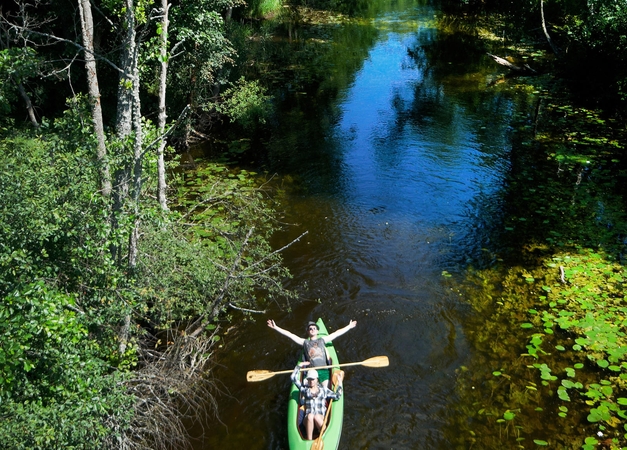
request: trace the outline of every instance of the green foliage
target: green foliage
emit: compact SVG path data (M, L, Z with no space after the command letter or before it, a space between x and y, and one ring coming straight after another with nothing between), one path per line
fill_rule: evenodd
M43 120L41 128L32 132L3 131L0 148L0 337L0 447L20 449L120 448L129 442L147 447L164 442L158 435L176 417L175 412L201 375L187 372L205 370L211 346L220 339L218 323L233 309L245 310L290 296L278 282L289 275L269 245L273 211L256 174L213 166L197 171L190 180L185 174L174 214L152 207L156 166L154 147L142 148L143 189L136 203L117 185L128 173L133 161L133 134L121 140L107 136L107 163L116 177L117 198L103 198L89 101L76 94L56 120ZM172 7L169 42L170 74L169 108L176 110L191 101L193 108L206 104L229 75L225 67L235 52L226 37L222 13L238 2L199 0ZM263 119L269 101L259 84L241 82L227 92L224 113L246 127ZM0 71L3 80L24 81L38 69L34 50L2 51ZM138 2L134 11L139 33L149 42L163 30L150 31L152 1ZM118 86L118 75L106 77L107 65L99 61L105 116L114 109L107 101ZM113 62L122 34L100 27L100 49ZM155 45L139 46L141 76L154 75ZM122 1L106 1L102 10L113 13L113 26L124 31L125 11ZM200 319L202 335L195 334L197 341L178 339L181 330ZM129 263L131 232L139 231L137 266ZM155 127L142 117L144 143L158 142ZM0 90L5 105L18 99L7 81ZM152 400L173 406L160 416L150 409ZM168 371L170 385L156 390L156 380ZM142 94L155 92L150 84L142 84ZM48 52L61 60L66 49ZM190 357L188 362L177 351L181 350ZM128 387L133 372L133 391ZM180 423L171 428L185 430ZM53 25L49 31L60 35Z
M100 214L97 203L91 204L92 196L97 190L96 185L90 181L95 176L95 167L89 162L91 158L84 153L62 148L61 135L57 134L48 139L15 135L0 141L3 160L0 177L0 237L2 248L0 263L0 291L5 293L11 284L43 276L54 278L60 270L56 264L69 262L69 256L77 251L78 241L85 237L78 235L75 225L82 222L86 213ZM69 131L62 120L57 131L64 133ZM81 132L77 130L72 133L75 137ZM58 262L51 265L50 259ZM78 142L79 138L67 142Z
M280 0L255 0L247 2L246 13L247 17L260 18L266 18L279 12L283 6L283 2Z
M18 83L24 83L39 72L41 61L34 49L26 47L18 47L0 50L0 117L11 113L12 109L12 104L17 101L23 101L18 94Z
M0 447L30 449L103 448L102 441L111 435L110 426L126 426L132 400L120 382L119 373L110 369L119 358L111 358L116 344L109 329L102 327L108 322L117 323L120 313L117 302L102 308L105 289L116 288L120 275L110 257L111 234L107 218L107 207L98 191L98 171L93 152L93 135L82 119L88 115L84 103L74 101L63 117L51 124L45 122L37 135L6 134L0 142L0 243L0 331L3 338L0 347Z
M0 72L3 76L3 82L9 82L9 77L16 82L22 83L28 78L34 75L38 70L41 64L40 60L34 48L23 47L25 48L11 48L0 51Z
M290 297L276 281L289 275L267 241L273 229L271 204L261 187L263 181L254 173L230 170L223 166L209 165L181 178L177 212L169 213L143 205L137 217L134 209L120 208L114 216L99 190L99 168L96 162L94 136L83 118L88 116L88 105L76 98L61 119L44 124L36 134L7 133L0 142L0 288L3 298L0 308L0 404L0 448L106 448L116 428L123 432L136 420L138 402L126 391L125 380L130 372L144 367L137 357L143 342L151 342L149 333L173 333L200 317L214 322L222 319L230 308L254 308L267 302ZM138 219L142 230L137 267L131 273L127 269L125 256L129 234ZM132 318L124 354L118 354L119 326L127 316ZM155 176L155 157L149 154L144 161L144 176ZM221 338L210 327L206 330L212 343ZM146 125L146 140L154 140L155 129ZM113 157L114 167L125 163Z
M623 103L627 98L627 58L622 50L627 44L627 38L625 32L627 28L627 5L620 1L595 0L587 2L585 9L581 10L578 16L573 16L565 28L572 43L569 49L569 68L575 65L579 65L581 60L594 61L587 71L581 74L584 82L594 80L595 84L606 83L604 95L618 94ZM592 88L595 95L600 95L604 91Z
M237 2L215 2L211 0L199 0L192 2L186 2L179 7L171 9L170 41L177 49L177 57L170 59L170 68L169 93L172 97L170 104L181 111L183 106L190 102L194 108L204 104L214 96L214 86L228 76L227 66L233 62L232 57L235 51L225 35L224 21L221 14L227 7L234 6Z
M542 315L534 315L534 321L539 328L545 328L542 334L548 341L543 346L560 347L566 351L570 350L571 360L580 361L575 368L565 368L567 378L562 379L558 391L559 399L569 402L574 400L569 393L576 394L582 409L588 409L588 422L602 422L612 427L627 419L627 410L621 408L620 394L627 386L627 306L624 301L627 294L623 287L627 272L624 267L602 254L587 249L574 254L556 255L547 264L547 271L554 270L559 266L563 273L563 279L555 281L549 295L541 297L545 308ZM534 364L541 370L543 379L555 381L557 377L544 377L552 370L545 364ZM596 383L590 371L581 372L587 363L597 377ZM534 345L539 349L541 341Z
M0 293L9 293L12 288L39 279L45 279L70 291L81 291L81 303L93 294L87 287L93 285L103 287L115 286L122 275L115 269L115 261L111 260L110 246L123 248L127 240L128 220L120 215L116 232L112 233L107 203L99 193L99 168L96 162L94 137L90 126L82 120L88 115L88 105L77 100L71 103L66 113L52 124L44 123L36 135L10 134L0 142L3 163L0 168Z
M255 127L257 123L266 124L266 118L270 113L272 108L270 102L271 97L266 95L266 89L260 85L259 81L246 81L243 77L223 92L222 97L223 99L221 103L216 104L216 110L229 118L231 122L236 122L241 125L244 129L250 130Z
M145 24L148 20L149 12L150 8L154 6L154 0L136 0L134 3L134 11L135 19L138 24ZM121 0L104 0L102 3L104 9L119 18L123 18L126 11L126 3Z
M255 308L267 301L289 296L275 281L290 275L280 265L279 254L272 254L268 240L274 228L272 218L274 213L262 189L257 175L244 170L232 171L222 165L206 164L180 179L177 206L185 215L173 215L163 220L146 221L144 227L145 232L142 242L142 255L138 263L138 288L146 305L149 316L157 328L167 328L174 323L185 322L203 314L224 311L229 303L246 308ZM222 293L227 281L229 289ZM247 238L247 233L253 229L254 233Z
M46 287L42 281L22 288L4 297L0 305L0 417L0 447L16 449L99 449L111 432L104 424L113 416L124 416L132 399L124 392L118 379L103 360L99 359L96 344L89 336L84 318L77 314L75 298ZM121 426L129 418L119 417Z
M627 223L624 207L623 135L615 131L614 122L589 109L579 108L562 99L543 94L541 115L535 119L539 125L533 131L527 114L517 130L511 157L512 167L505 194L511 207L503 223L505 230L498 248L507 247L508 259L505 264L470 271L463 293L481 314L480 323L470 324L468 336L474 348L472 368L460 370L459 390L465 415L454 427L472 432L474 446L484 448L512 448L519 443L516 433L505 434L507 421L503 412L520 410L512 421L518 421L522 434L537 445L559 448L596 448L598 433L617 450L627 444L624 426L627 422L627 310L625 284L626 274L622 259L626 249L624 239ZM559 424L548 436L544 435L548 421ZM468 443L467 433L462 434L459 448Z

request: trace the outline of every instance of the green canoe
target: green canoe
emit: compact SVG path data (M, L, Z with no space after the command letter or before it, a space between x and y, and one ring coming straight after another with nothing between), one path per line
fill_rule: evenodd
M303 408L300 404L300 393L298 388L293 383L291 386L288 407L288 438L290 450L310 450L311 446L314 441L305 440L298 423L299 413L299 408ZM327 425L322 437L324 444L324 450L337 450L341 436L343 420L344 406L344 394L339 400L331 402L331 408ZM337 354L331 342L326 344L327 355L331 360L333 364L339 364ZM318 319L317 323L319 330L318 336L323 337L329 334L322 320ZM339 370L339 367L332 367L331 372Z

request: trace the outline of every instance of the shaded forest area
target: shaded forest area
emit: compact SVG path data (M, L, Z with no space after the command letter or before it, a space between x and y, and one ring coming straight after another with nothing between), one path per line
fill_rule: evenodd
M601 108L607 113L624 115L627 96L627 58L621 49L626 44L627 18L627 6L622 2L599 0L594 1L564 0L549 1L537 0L510 2L465 0L458 2L444 2L449 12L464 20L480 24L490 30L493 38L502 41L504 54L493 55L501 59L496 62L516 72L521 70L527 74L550 72L566 84L573 94L573 98L584 103L587 107ZM520 48L529 48L531 53L523 52Z

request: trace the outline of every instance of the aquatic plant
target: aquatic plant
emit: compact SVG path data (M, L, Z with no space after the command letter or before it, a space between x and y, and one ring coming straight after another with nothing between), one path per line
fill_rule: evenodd
M598 425L598 433L604 436L608 434L624 445L627 435L622 434L627 428L619 427L627 417L625 383L627 379L627 339L625 333L627 322L627 306L624 287L627 273L624 267L608 255L588 249L581 249L576 253L556 255L545 263L545 269L555 273L551 284L542 287L545 294L539 297L541 310L531 309L532 321L521 325L530 326L540 331L533 334L529 342L527 355L539 360L555 351L566 354L569 365L565 367L559 359L548 363L534 363L533 367L540 371L543 384L559 383L555 390L561 401L575 403L580 410L587 411L587 421ZM586 445L592 445L593 436Z
M485 249L492 266L470 268L462 285L455 285L454 278L445 278L479 313L469 321L465 331L473 349L473 361L459 371L458 385L463 417L450 419L459 436L456 448L468 448L469 443L478 448L534 448L541 445L556 448L621 448L627 446L627 344L626 340L627 310L624 261L627 220L625 216L621 141L625 140L612 120L558 96L556 88L532 87L521 81L522 89L538 96L535 112L520 110L514 135L511 160L512 170L503 193L505 208L501 233L493 233L495 250Z

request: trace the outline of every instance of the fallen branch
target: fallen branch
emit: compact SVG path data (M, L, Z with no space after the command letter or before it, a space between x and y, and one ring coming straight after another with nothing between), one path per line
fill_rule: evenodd
M487 53L490 57L494 59L497 63L506 67L514 71L521 73L531 72L532 73L538 73L533 69L527 64L521 66L517 66L511 63L507 60L498 56L488 53Z

